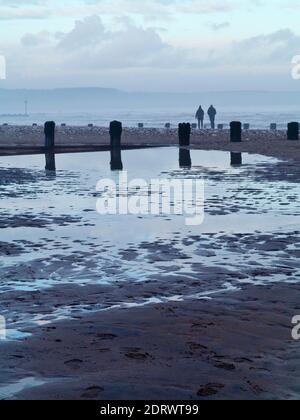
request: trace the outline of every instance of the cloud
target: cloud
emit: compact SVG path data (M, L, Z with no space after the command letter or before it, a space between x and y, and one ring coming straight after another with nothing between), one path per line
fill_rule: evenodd
M237 0L142 0L72 0L59 2L55 0L4 0L0 1L0 20L37 19L44 19L48 17L77 16L86 16L94 14L105 14L117 16L124 14L131 14L141 16L148 20L166 19L171 16L178 13L189 14L202 14L227 13L237 8L241 7Z
M172 83L175 89L177 84L186 85L203 81L205 77L210 77L212 85L215 77L221 78L230 73L231 80L240 75L254 74L262 80L276 71L289 79L289 67L292 56L299 53L300 37L288 29L228 43L221 48L197 47L175 47L162 39L159 29L145 28L128 19L122 20L122 29L117 27L113 30L96 14L77 21L69 32L56 32L42 31L35 33L28 33L23 36L19 45L2 46L3 52L6 56L8 65L8 80L14 80L27 86L36 83L46 86L55 86L58 82L62 85L70 84L83 86L98 85L124 87L119 84L134 84L139 82L141 86L155 88L156 83ZM226 22L220 23L219 28L226 26Z
M219 31L226 28L230 27L230 23L228 22L221 22L219 23L210 23L209 25L213 31Z

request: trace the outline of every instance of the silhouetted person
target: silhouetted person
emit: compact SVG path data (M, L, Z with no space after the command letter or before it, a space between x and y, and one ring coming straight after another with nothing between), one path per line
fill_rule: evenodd
M202 110L202 106L200 106L199 109L198 109L195 117L198 121L198 128L201 129L199 128L203 129L204 125L204 117L205 113L203 109Z
M215 109L212 104L208 110L208 114L211 124L211 128L214 129L215 129L215 120L217 113L216 109Z

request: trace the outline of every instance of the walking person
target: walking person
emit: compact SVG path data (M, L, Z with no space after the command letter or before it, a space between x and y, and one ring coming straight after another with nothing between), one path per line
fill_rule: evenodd
M199 130L204 128L204 117L205 113L203 109L202 110L202 106L199 106L199 109L198 109L195 117L198 121L198 128Z
M215 120L217 113L217 112L213 105L212 104L208 110L208 114L211 124L211 128L214 129L215 129Z

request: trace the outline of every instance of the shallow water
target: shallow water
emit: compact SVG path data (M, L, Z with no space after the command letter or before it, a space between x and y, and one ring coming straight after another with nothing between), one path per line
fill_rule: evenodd
M17 394L23 391L23 390L41 386L45 384L46 382L45 380L41 380L31 377L27 378L25 378L18 381L14 383L9 384L0 388L0 400L7 400L12 398Z
M205 220L201 226L186 226L186 215L99 215L96 211L97 192L96 185L100 179L111 178L118 182L119 172L110 170L110 152L56 155L56 172L45 172L45 156L0 157L1 192L0 227L0 292L3 298L0 312L14 328L31 324L42 325L92 310L132 307L144 304L195 298L211 298L216 293L240 288L245 283L265 284L274 281L296 282L300 280L299 255L300 176L290 164L266 157L244 154L242 166L231 166L230 152L191 151L192 168L179 168L179 152L177 148L122 151L122 162L130 180L138 177L148 181L153 178L182 179L205 179ZM134 282L151 284L151 290L139 295L135 289L126 295L112 291L91 306L89 300L70 301L50 302L43 297L40 302L31 302L32 292L46 290L55 292L65 285L81 287L94 285L131 287ZM16 307L13 295L16 291L23 297ZM161 285L158 291L154 284Z

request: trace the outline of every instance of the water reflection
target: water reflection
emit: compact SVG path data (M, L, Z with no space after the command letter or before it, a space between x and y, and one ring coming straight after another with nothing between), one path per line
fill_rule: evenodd
M45 160L46 164L45 166L45 170L52 173L55 173L56 169L55 154L55 153L50 151L45 153Z
M192 165L190 150L182 148L180 148L179 151L179 164L180 168L186 168L191 169Z
M242 153L238 152L231 152L231 166L241 166L242 164Z
M112 172L113 171L122 171L123 169L122 156L121 152L121 148L112 148L111 151L111 160L110 164Z

